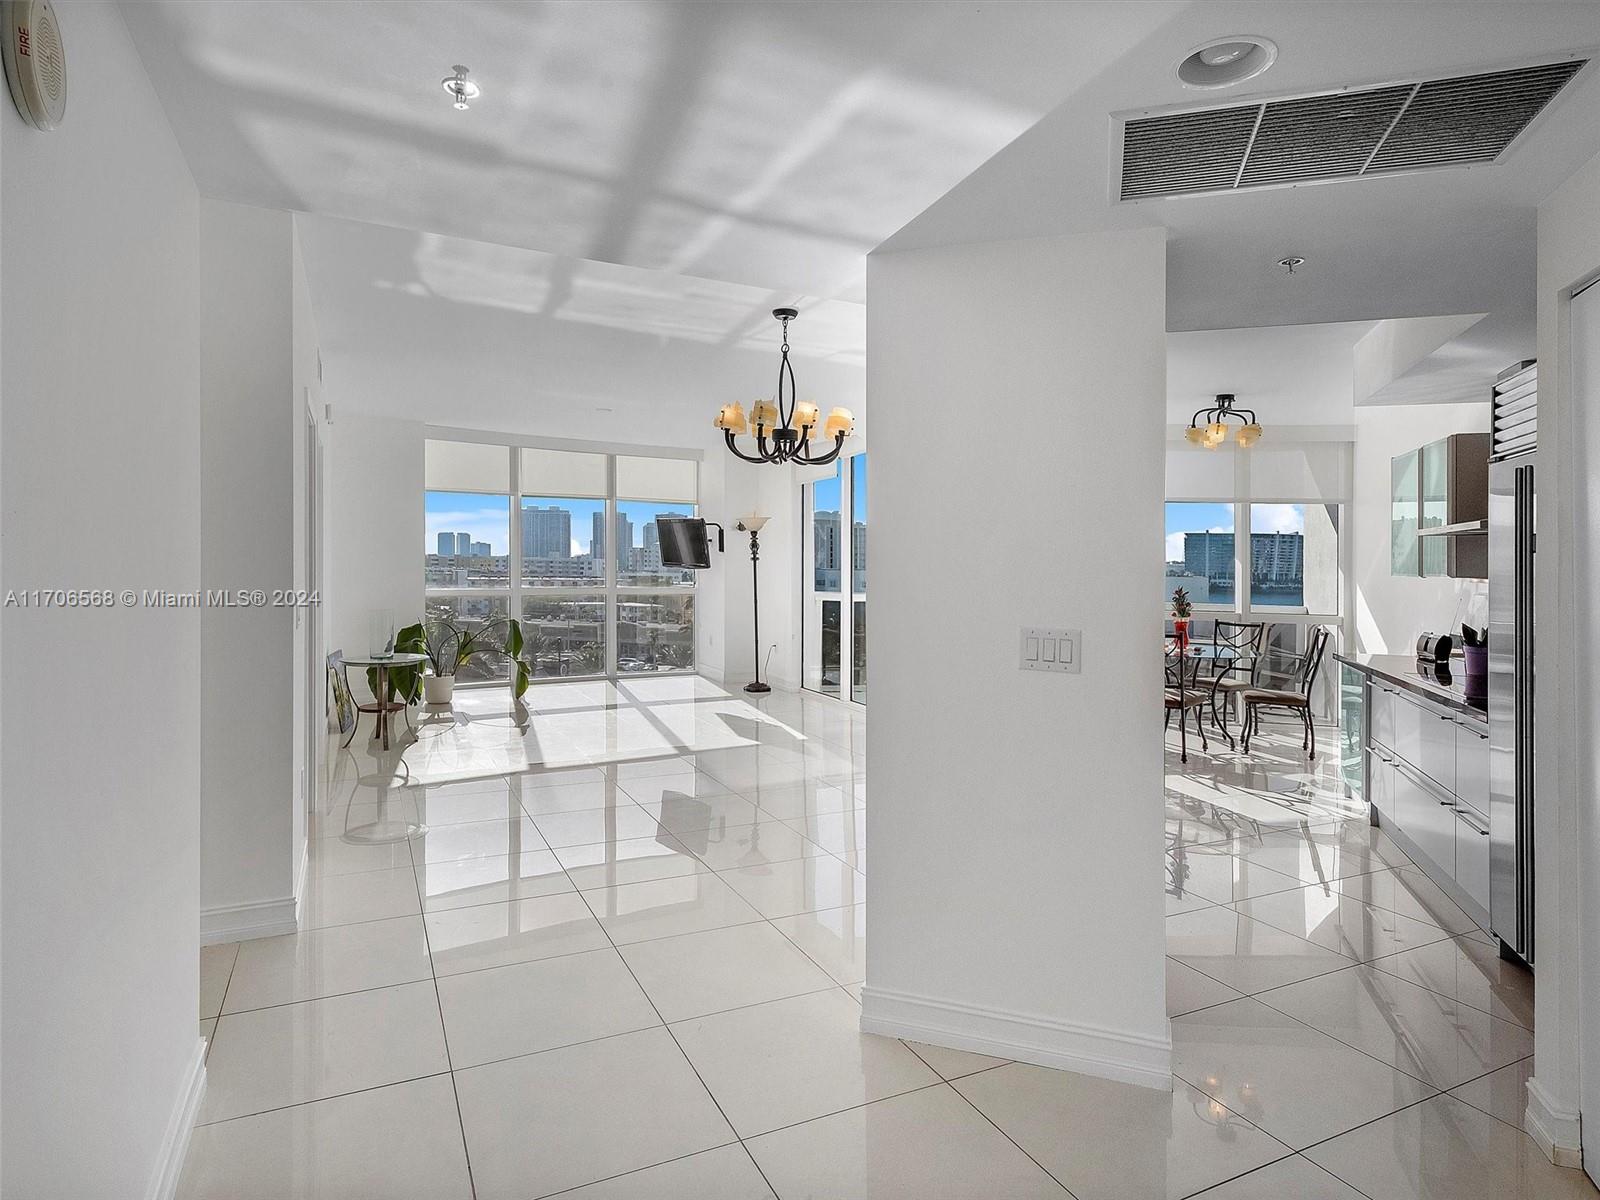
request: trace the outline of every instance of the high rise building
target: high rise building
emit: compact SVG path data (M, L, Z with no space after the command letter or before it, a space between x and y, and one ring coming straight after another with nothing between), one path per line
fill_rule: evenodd
M472 552L471 547L471 537L469 533L458 531L455 535L455 548L454 553L458 556L470 556Z
M840 515L838 511L819 511L814 513L814 587L818 590L837 591L840 585L843 554Z
M526 506L521 510L522 524L522 555L525 560L538 559L558 559L571 557L571 514L569 510L552 505L547 507Z
M491 544L486 542L470 542L470 552L473 557L491 557Z
M451 556L455 555L456 535L452 532L440 532L437 536L437 553L441 556Z
M633 546L633 529L631 520L626 514L619 512L615 517L619 546L624 549L618 560L618 570L625 571L632 569L631 552ZM603 561L609 541L606 536L604 511L593 514L592 525L591 555L598 561Z
M852 561L852 588L855 593L864 593L866 589L866 568L867 526L864 521L853 522L851 555Z

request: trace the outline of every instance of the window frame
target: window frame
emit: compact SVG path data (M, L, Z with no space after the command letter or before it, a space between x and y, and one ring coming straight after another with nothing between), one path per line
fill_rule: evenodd
M424 431L424 497L430 492L426 485L426 441L462 442L504 449L509 461L507 588L431 588L424 577L424 609L430 597L505 597L508 613L521 621L525 597L577 600L603 594L605 638L603 670L597 673L534 677L535 684L569 681L637 679L645 675L693 675L698 667L698 605L694 605L695 613L689 665L650 672L631 672L624 677L618 670L620 600L624 595L665 594L694 597L699 594L697 578L670 587L620 584L615 544L604 552L601 576L560 585L531 585L522 578L522 515L524 499L560 500L541 491L525 491L521 477L523 448L603 455L605 459L605 496L580 498L603 503L608 540L615 542L618 510L617 457L656 458L693 461L695 472L695 510L698 514L703 486L701 451L485 433L481 431L427 426ZM462 682L463 687L505 686L505 680ZM623 502L638 502L642 498L622 497ZM423 532L426 560L426 525Z
M1344 498L1332 500L1298 495L1252 496L1251 451L1234 451L1231 495L1165 494L1163 503L1193 503L1231 506L1233 510L1235 593L1232 604L1194 604L1195 613L1207 618L1234 617L1239 620L1333 625L1343 629L1353 610L1353 574L1351 529L1353 473L1353 443L1345 437L1285 437L1284 447L1313 444L1338 446L1342 455L1340 469ZM1318 612L1303 606L1255 606L1251 583L1251 508L1257 506L1288 505L1331 507L1337 510L1336 583L1334 591L1338 612ZM1166 452L1206 454L1214 452L1189 447L1183 439L1181 426L1171 430Z

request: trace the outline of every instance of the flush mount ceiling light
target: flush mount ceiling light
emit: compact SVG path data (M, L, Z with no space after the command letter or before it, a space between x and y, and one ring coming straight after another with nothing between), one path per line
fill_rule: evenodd
M723 406L714 421L714 426L724 431L727 448L743 461L755 463L795 463L821 466L837 459L846 438L853 432L854 417L846 408L834 407L824 423L817 404L797 401L794 376L789 360L788 325L799 314L794 308L777 308L772 315L782 323L782 340L776 400L756 400L748 417L738 402ZM749 454L740 449L735 438L748 432L756 437L756 454ZM831 440L833 446L822 453L821 445ZM819 443L815 453L810 444L814 438Z
M469 69L459 64L452 67L454 74L441 80L441 86L452 98L453 108L464 112L469 108L470 102L480 96L481 90L479 86L468 78Z
M1185 87L1206 90L1228 87L1258 76L1272 66L1278 53L1276 44L1265 38L1248 35L1231 35L1207 42L1194 50L1178 64L1177 75Z
M1276 265L1285 269L1287 274L1293 275L1297 268L1305 265L1306 259L1299 256L1289 256L1276 261Z
M1236 420L1241 423L1234 433L1240 448L1249 448L1258 442L1263 432L1252 409L1235 409L1235 394L1217 394L1215 406L1196 411L1185 434L1190 443L1208 449L1216 449L1226 441L1230 430L1229 421Z

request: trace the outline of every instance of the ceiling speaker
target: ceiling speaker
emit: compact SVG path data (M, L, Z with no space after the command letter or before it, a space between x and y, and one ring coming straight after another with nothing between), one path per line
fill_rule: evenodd
M49 0L0 0L0 14L6 25L3 54L5 72L13 100L21 116L35 128L46 131L54 129L63 119L66 100L66 82L64 49L59 23Z

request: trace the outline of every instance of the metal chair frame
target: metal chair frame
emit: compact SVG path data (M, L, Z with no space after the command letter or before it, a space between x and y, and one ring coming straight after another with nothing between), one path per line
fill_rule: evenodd
M1245 714L1241 737L1242 749L1248 753L1252 736L1259 731L1259 715L1262 708L1280 708L1295 712L1301 718L1304 730L1302 748L1308 751L1308 760L1314 760L1316 752L1314 724L1311 709L1311 694L1332 632L1326 626L1318 625L1313 630L1297 671L1299 687L1294 693L1304 702L1297 704L1287 704L1265 699L1253 699L1249 692L1245 692Z

